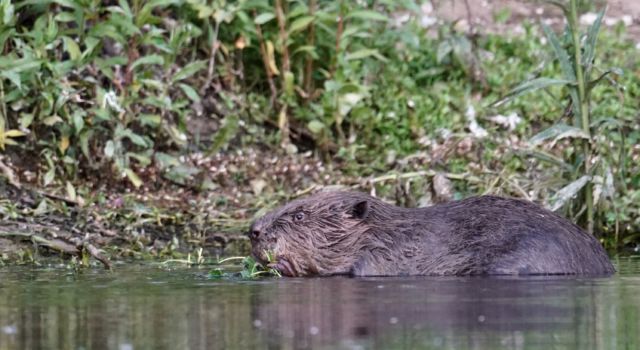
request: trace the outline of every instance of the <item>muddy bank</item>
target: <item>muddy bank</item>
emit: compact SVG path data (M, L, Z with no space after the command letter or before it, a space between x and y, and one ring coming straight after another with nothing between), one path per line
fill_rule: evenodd
M100 264L109 269L113 261L124 260L156 260L181 259L195 263L203 263L207 260L215 260L224 255L245 255L248 250L248 239L242 234L246 220L220 219L216 223L196 213L176 207L146 206L139 202L119 207L91 205L85 207L63 197L23 187L17 188L0 177L0 196L2 204L0 210L4 218L0 227L0 262L6 264L26 264L53 261L58 258L67 263L87 265Z

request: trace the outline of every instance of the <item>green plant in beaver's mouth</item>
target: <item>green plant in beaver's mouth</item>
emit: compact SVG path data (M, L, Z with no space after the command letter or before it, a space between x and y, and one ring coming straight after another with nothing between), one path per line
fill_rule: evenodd
M242 257L231 257L220 260L218 264L226 263L232 261L241 261L243 268L239 273L226 272L223 268L219 267L212 269L209 273L209 278L216 278L233 277L238 276L242 278L248 278L250 279L260 277L281 277L280 272L273 268L268 266L264 266L258 262L251 256ZM274 261L273 254L267 252L266 257L267 255L268 265L272 265Z

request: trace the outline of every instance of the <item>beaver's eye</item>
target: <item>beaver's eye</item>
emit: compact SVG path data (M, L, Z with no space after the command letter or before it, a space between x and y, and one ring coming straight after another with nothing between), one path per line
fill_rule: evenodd
M293 215L293 217L294 221L298 222L303 220L305 218L305 214L302 212L298 212Z

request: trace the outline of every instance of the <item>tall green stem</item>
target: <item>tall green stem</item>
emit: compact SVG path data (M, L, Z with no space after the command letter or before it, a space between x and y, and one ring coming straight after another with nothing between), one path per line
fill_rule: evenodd
M586 94L586 85L582 63L582 58L580 38L580 33L578 23L578 19L577 0L570 0L570 23L572 35L574 52L574 61L579 98L580 103L579 110L582 130L588 135L588 139L583 140L582 148L583 152L584 175L590 175L590 157L591 153L590 146L590 126L589 103ZM589 181L585 187L585 199L587 207L587 229L589 233L593 233L594 227L594 204L592 194L592 183Z

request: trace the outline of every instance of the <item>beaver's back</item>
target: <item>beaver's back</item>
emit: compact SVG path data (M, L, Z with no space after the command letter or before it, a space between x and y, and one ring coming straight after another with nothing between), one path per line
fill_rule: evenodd
M453 274L612 274L614 269L601 245L594 237L566 219L533 203L521 200L491 196L478 196L425 209L425 213L430 217L434 216L440 218L438 226L434 233L447 248L443 251L455 258L455 266L448 267L457 271Z

